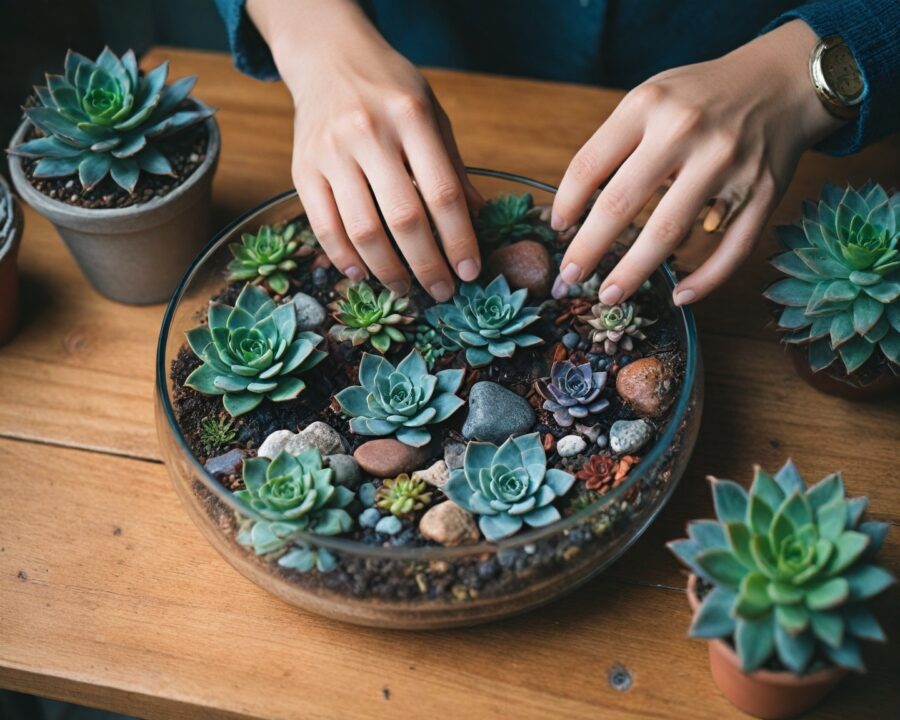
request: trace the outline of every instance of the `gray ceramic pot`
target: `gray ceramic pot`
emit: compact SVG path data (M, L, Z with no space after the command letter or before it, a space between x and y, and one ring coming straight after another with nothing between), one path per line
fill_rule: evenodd
M220 152L220 133L214 117L205 121L210 134L205 160L186 181L163 197L154 198L145 203L118 209L86 209L53 199L35 189L25 175L20 158L10 155L10 166L13 183L23 200L53 223L87 278L98 291L115 301L138 305L162 302L168 299L187 267L209 239L211 185ZM13 148L24 140L29 124L26 120L18 129L12 140Z
M5 179L0 174L0 193L6 200L8 209L0 227L0 345L4 344L13 337L17 329L19 304L19 283L17 263L17 257L22 234L23 219L21 211L10 191Z

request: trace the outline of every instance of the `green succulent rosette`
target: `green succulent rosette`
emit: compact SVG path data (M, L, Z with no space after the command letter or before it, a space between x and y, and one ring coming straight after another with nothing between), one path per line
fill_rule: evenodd
M392 343L406 343L406 337L400 328L413 322L413 316L403 314L409 307L409 300L385 289L377 294L367 282L353 283L342 281L336 288L342 297L328 305L336 322L328 332L338 342L348 341L357 346L369 341L374 349L382 353L388 352Z
M298 331L294 306L289 303L279 306L259 287L248 283L241 292L234 307L215 302L209 304L208 325L195 328L186 332L189 347L204 362L187 377L185 385L207 395L222 395L224 408L233 416L239 416L256 408L265 398L277 402L294 399L305 389L305 383L299 376L325 359L326 353L315 348L324 338L312 332Z
M350 417L350 428L355 434L373 436L396 436L397 440L411 446L418 447L426 445L432 438L427 426L445 421L465 403L457 394L464 378L463 369L447 369L431 375L421 354L414 349L396 367L384 358L367 353L363 354L359 368L360 385L348 387L337 393L335 397L344 413Z
M256 234L244 233L239 243L231 243L229 247L234 259L228 263L228 281L247 280L257 283L266 283L275 294L284 295L289 291L289 282L287 274L297 269L297 258L312 253L312 248L302 244L299 236L297 223L289 223L281 226L263 225Z
M490 364L495 357L512 357L517 348L526 348L544 343L543 339L524 330L539 319L539 307L524 307L528 291L522 288L512 293L504 276L499 275L484 288L473 282L461 284L457 293L450 302L434 305L426 310L425 317L429 324L440 330L447 340L447 346L455 349L466 348L466 362L473 367L482 367Z
M847 499L841 474L831 474L809 488L790 460L774 477L757 468L749 493L738 483L711 478L717 519L691 522L688 527L689 538L668 544L677 557L714 588L704 597L691 628L692 637L733 639L744 672L751 672L775 657L793 673L804 673L818 655L842 667L863 671L859 639L885 640L883 633L866 602L894 582L892 575L871 561L886 537L888 524L861 520L869 499L862 497Z
M475 216L474 225L479 240L490 245L495 245L524 238L535 237L545 241L553 240L557 234L539 219L540 210L534 206L533 196L529 193L519 195L508 193L487 201Z
M164 63L144 75L139 73L134 51L129 50L120 58L108 48L104 48L95 62L70 49L66 57L63 75L47 74L47 85L35 88L40 105L24 110L29 121L45 134L10 149L10 154L39 159L32 174L39 178L68 176L77 173L84 190L90 190L109 174L118 186L132 193L142 172L160 175L175 175L166 156L155 146L158 141L210 117L214 109L185 109L181 107L196 82L196 76L183 78L167 86L168 64Z
M466 447L462 468L453 469L449 480L443 489L448 498L463 508L478 516L479 527L487 540L496 541L515 534L525 525L532 527L543 527L560 519L560 513L552 503L567 493L576 479L565 471L546 467L546 456L538 432L508 439L500 447L488 442L469 442Z

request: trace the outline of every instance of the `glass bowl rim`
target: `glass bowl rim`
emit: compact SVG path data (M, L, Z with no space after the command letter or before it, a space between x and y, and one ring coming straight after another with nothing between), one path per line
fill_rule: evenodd
M679 430L690 406L692 392L698 377L699 342L693 313L688 306L675 306L675 318L680 319L685 335L685 370L679 395L665 430L649 450L631 470L625 481L587 506L547 526L528 530L497 542L481 541L477 544L420 547L368 545L360 541L308 532L297 532L292 541L360 557L416 561L438 561L521 548L572 529L600 511L611 506L655 468L656 463L671 444ZM190 264L168 302L163 318L156 353L156 391L159 411L164 413L168 428L176 440L180 452L187 457L197 476L206 488L241 517L262 520L232 498L232 494L209 473L190 449L178 423L168 394L165 350L175 313L195 273L235 230L249 218L275 206L298 193L293 189L275 195L247 210L216 233ZM523 185L554 195L558 189L547 183L514 173L484 168L466 166L467 174L493 178ZM670 291L678 281L666 262L657 271ZM653 516L661 509L661 505L651 510ZM629 539L628 546L637 537Z

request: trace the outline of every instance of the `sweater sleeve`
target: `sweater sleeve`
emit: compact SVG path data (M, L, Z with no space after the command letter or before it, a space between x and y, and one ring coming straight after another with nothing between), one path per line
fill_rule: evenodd
M279 74L267 45L246 12L245 6L246 0L215 0L218 10L224 21L235 66L238 70L261 80L279 80Z
M831 135L818 145L817 149L832 155L848 155L900 129L900 103L897 96L900 85L900 2L896 0L814 0L789 11L775 19L763 32L767 32L790 20L801 19L821 38L838 34L851 50L861 71L864 82L863 97L858 118Z

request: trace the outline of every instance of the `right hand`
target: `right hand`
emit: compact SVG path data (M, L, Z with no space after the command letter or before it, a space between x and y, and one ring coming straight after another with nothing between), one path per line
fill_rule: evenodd
M270 46L278 69L294 99L295 119L292 177L312 228L333 264L352 281L362 280L370 271L386 286L402 295L411 287L409 273L388 238L376 208L376 201L396 243L419 282L437 302L450 299L456 282L447 262L464 282L477 278L482 264L466 201L476 208L483 200L468 180L447 117L422 75L381 37L355 3L344 0L250 0L248 11ZM443 250L438 249L428 216L437 230Z

